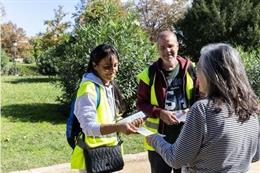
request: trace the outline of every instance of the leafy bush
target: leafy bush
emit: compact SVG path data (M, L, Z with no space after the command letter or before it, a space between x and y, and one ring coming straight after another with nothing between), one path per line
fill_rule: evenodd
M10 60L10 56L9 58L8 55L3 51L5 50L1 50L1 74L6 74L8 71L8 64Z
M249 81L253 89L258 96L259 98L260 96L260 48L259 48L256 50L250 52L246 52L241 48L237 49L239 50L242 60L243 59L247 75L249 79Z
M59 40L55 45L51 45L55 43L53 43L46 48L45 49L41 48L38 48L34 50L34 55L37 67L38 67L40 73L44 75L56 75L58 71L57 62L57 61L56 57L59 56L60 56L59 51L57 52L56 50L59 49L60 46L59 45L65 46L64 43L68 42L70 35L67 33L62 33L59 38L58 40ZM40 47L39 45L43 44L43 45L45 44L41 42L47 41L42 38L37 38L33 43L39 47ZM63 53L65 52L60 52ZM57 54L58 52L58 55Z
M34 57L26 57L26 59L25 57L23 62L27 64L31 64L35 62L35 61Z
M20 70L16 65L12 64L8 70L8 75L19 75L20 74Z
M57 65L56 67L56 63L55 59L56 60L54 56L55 56L55 47L51 48L50 48L39 56L36 63L40 73L44 75L55 75L57 73L58 69Z
M71 37L70 41L57 47L56 51L56 55L61 54L58 57L58 65L59 76L62 80L61 84L63 88L63 95L61 100L66 102L70 101L75 94L82 76L87 66L91 50L98 45L104 43L110 44L116 47L119 53L119 71L116 80L123 92L126 103L129 107L129 111L133 110L135 106L136 92L136 76L149 62L154 60L157 56L154 46L149 41L147 34L140 28L138 21L138 16L134 13L123 13L121 7L115 3L100 3L103 1L96 1L93 6L89 5L85 12L87 23L82 27L75 29L75 34ZM91 10L94 5L95 11Z
M192 6L188 11L185 16L177 25L177 29L181 34L179 35L184 45L184 53L193 56L194 58L198 58L200 50L203 46L209 43L216 42L227 42L233 45L242 46L248 50L252 50L260 47L260 12L260 1L250 0L213 0L199 0L193 1Z
M40 74L38 71L38 69L36 65L37 64L25 64L17 63L17 65L16 65L19 70L19 75L22 76L39 76Z

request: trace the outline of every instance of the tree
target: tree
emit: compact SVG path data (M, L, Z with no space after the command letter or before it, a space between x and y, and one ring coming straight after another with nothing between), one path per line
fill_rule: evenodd
M244 63L246 72L250 83L254 91L259 98L260 96L260 47L257 49L253 50L250 52L245 52L242 48L238 48L238 50L242 59Z
M70 22L63 22L64 17L68 14L66 13L64 13L63 10L63 6L58 6L58 9L54 9L54 11L55 15L53 20L48 20L44 21L44 25L46 25L46 31L43 35L42 39L45 41L45 45L47 48L58 44L64 40L62 39L64 35L66 30L70 27ZM46 42L47 40L47 44Z
M48 49L52 48L60 44L61 44L69 38L68 32L67 34L66 31L70 26L70 22L63 22L64 18L67 14L63 12L63 7L58 5L58 9L54 9L54 19L44 21L44 25L46 26L46 30L44 33L40 33L34 38L33 43L33 54L36 60L36 63L38 67L40 72L43 74L55 74L56 72L56 67L54 67L54 63L52 61L52 56L50 56Z
M163 1L155 0L140 0L136 6L141 15L141 16L140 20L141 24L150 35L151 39L151 41L155 41L155 36L161 31L165 29L169 29L173 30L173 23L175 23L179 18L183 16L187 8L187 0L173 0L172 3L167 3Z
M116 79L120 87L124 91L123 95L129 107L129 110L134 110L135 104L136 88L137 84L136 77L137 73L141 71L149 62L154 60L157 56L154 46L150 42L146 33L142 29L138 21L138 14L133 13L129 13L119 4L113 2L115 1L102 0L89 3L84 13L84 16L86 23L75 29L74 32L69 41L60 46L56 47L54 54L58 62L59 72L59 77L61 80L61 84L63 91L62 99L66 102L71 101L76 92L83 74L85 72L88 62L90 53L93 48L100 44L105 43L115 46L119 53L120 59L119 71Z
M31 46L29 40L30 40L26 35L25 31L21 27L17 27L17 25L12 23L11 21L7 23L3 23L1 26L1 46L7 54L9 56L15 58L24 58L30 56Z
M75 13L74 14L76 17L76 27L84 26L85 25L90 22L98 21L101 17L105 17L106 15L117 15L115 16L109 16L111 17L115 17L123 15L127 12L126 11L123 6L123 5L120 0L81 0L81 3L77 8L78 11ZM102 3L113 3L117 5L117 7L113 7L114 8L109 9L109 14L108 13L103 11ZM120 8L117 8L119 7L120 5Z
M80 0L80 4L79 2L75 7L75 11L76 10L73 14L72 12L72 15L75 21L75 27L80 27L78 26L82 25L82 23L84 19L83 20L84 16L83 13L86 8L87 1L85 0Z
M44 25L46 26L46 31L43 33L39 33L37 38L35 39L39 39L43 41L40 44L40 49L44 51L45 50L58 44L64 41L64 36L66 35L66 31L70 26L70 22L63 22L64 18L64 17L68 14L63 12L63 6L58 6L58 9L54 9L54 19L44 21Z
M183 53L190 55L195 58L199 57L199 52L202 46L209 43L216 42L226 42L232 44L236 46L241 46L247 50L252 50L260 47L260 1L244 0L228 0L230 1L222 0L194 0L191 8L190 8L186 14L184 19L180 21L177 25L179 35L182 40L184 44L185 48Z

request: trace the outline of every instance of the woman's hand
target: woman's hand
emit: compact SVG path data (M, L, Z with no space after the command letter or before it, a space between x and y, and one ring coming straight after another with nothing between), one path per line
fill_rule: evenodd
M140 118L138 119L137 119L131 122L118 123L119 127L119 131L127 135L131 134L132 133L136 133L138 128L139 127L143 124L143 120L144 119Z
M126 122L122 123L118 123L119 131L119 132L123 133L127 135L132 133L136 133L137 129L137 127L130 123Z
M134 120L130 123L136 127L140 127L143 123L144 122L143 118L139 118Z

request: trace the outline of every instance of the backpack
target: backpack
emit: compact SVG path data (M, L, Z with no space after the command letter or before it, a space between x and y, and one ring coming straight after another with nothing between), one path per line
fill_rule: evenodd
M74 113L74 109L76 98L75 98L71 101L70 108L69 117L68 117L66 125L66 136L68 144L70 145L73 150L75 148L78 136L82 133L82 129L81 128L78 120ZM97 97L96 99L97 107L96 107L97 109L100 103L100 92L98 84L95 83L95 88Z

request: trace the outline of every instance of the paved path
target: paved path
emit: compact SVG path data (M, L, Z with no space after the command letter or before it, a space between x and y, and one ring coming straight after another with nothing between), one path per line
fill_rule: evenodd
M149 163L148 162L147 157L147 153L145 152L141 153L135 154L129 154L124 156L125 164L124 169L119 173L150 173ZM78 173L78 171L76 170L71 170L70 167L69 163L63 163L65 164L61 164L47 167L31 169L30 170L11 172L14 173ZM257 162L252 164L249 171L246 173L260 173L260 161Z

